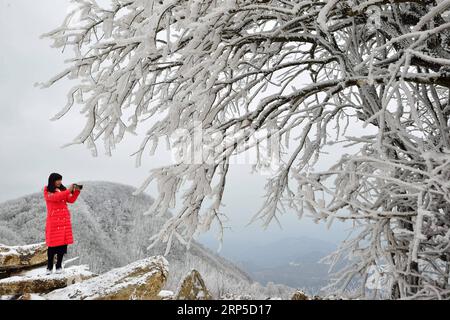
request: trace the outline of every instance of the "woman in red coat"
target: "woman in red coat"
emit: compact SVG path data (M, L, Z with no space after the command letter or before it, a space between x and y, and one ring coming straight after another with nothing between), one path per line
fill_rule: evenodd
M57 256L56 271L57 273L61 273L62 269L62 262L64 254L67 253L67 245L72 244L73 242L73 238L70 213L67 206L67 203L74 203L80 193L80 188L73 184L67 189L62 183L62 176L57 173L53 173L49 176L48 185L44 187L44 196L47 208L47 215L45 233L46 243L48 247L48 264L46 273L50 274L53 269L54 257Z

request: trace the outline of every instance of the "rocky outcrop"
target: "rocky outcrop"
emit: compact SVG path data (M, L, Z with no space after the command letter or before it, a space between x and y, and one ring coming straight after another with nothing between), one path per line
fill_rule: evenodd
M293 295L291 299L292 300L310 300L310 299L304 292L299 290L300 291L296 291Z
M96 275L88 271L88 266L75 266L66 268L62 274L55 274L45 275L45 267L23 272L11 277L5 278L0 280L0 296L5 295L18 296L31 293L47 293L57 289L63 288L76 283L86 280L95 276Z
M8 276L15 272L40 266L46 264L47 260L47 247L45 243L34 244L21 246L8 246L0 244L0 271L3 277Z
M213 298L198 270L192 269L179 284L176 294L166 288L168 276L168 261L162 256L152 256L106 272L99 275L92 273L87 265L73 265L78 257L65 261L62 273L46 275L47 249L45 243L40 243L24 246L10 246L0 245L0 300L134 300L212 300ZM227 294L218 299L252 300L249 295ZM309 300L304 293L296 292L292 298L296 300Z
M174 300L174 293L172 291L168 290L161 290L158 294L158 298L161 300Z
M168 262L163 256L155 256L140 260L120 268L113 269L94 278L67 287L53 291L43 296L44 298L54 300L64 300L68 299L77 300L155 300L159 299L158 294L165 284L168 274Z
M118 300L137 299L171 299L174 294L158 296L166 282L168 274L168 262L164 257L160 256L149 257L99 275L90 272L87 265L65 267L62 273L46 275L45 265L47 261L47 248L44 242L25 246L12 246L0 245L0 299L26 300L49 299L91 299ZM76 259L70 259L65 264L73 263Z
M254 297L250 296L252 295L244 294L240 294L232 293L228 292L220 296L219 300L254 300Z
M213 299L203 280L200 274L197 270L193 269L189 273L184 279L181 284L176 297L177 300L208 300Z
M25 293L17 298L17 300L46 300L43 297L37 294L27 293Z
M311 297L312 296L309 296L304 292L300 290L297 290L293 295L291 299L292 300L323 300L323 298L319 296L315 295Z

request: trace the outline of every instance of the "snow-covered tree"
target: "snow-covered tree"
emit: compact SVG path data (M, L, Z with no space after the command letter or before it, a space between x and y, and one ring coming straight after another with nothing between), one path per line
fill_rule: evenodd
M144 150L155 151L160 138L172 137L181 128L190 134L179 136L174 145L184 144L199 125L209 138L209 147L201 149L201 161L182 161L154 170L139 190L143 191L154 178L160 193L149 212L162 213L175 206L176 194L185 186L181 207L154 238L170 243L174 236L189 242L194 234L209 229L213 220L221 224L225 217L220 208L231 158L249 148L258 149L256 167L267 165L266 150L260 150L263 138L253 139L259 133L279 139L280 166L267 181L266 201L253 219L263 219L265 227L284 210L296 211L301 217L304 209L318 221L351 220L357 234L343 244L332 260L349 259L348 266L338 272L332 292L342 295L352 291L352 297L380 297L387 292L390 298L449 298L450 220L450 139L448 126L450 74L449 0L309 0L111 0L98 3L94 0L78 0L60 27L46 34L58 48L75 50L67 69L41 86L49 86L65 77L78 80L68 94L68 103L53 119L60 119L76 104L87 117L85 128L72 143L85 144L96 154L98 138L102 138L107 153L129 133L134 133L139 124L149 129L135 158L139 166ZM314 171L314 165L324 157L326 148L337 144L352 146L328 170ZM367 290L365 282L374 268L381 273L389 287L382 290ZM368 133L350 137L349 129L358 124ZM203 145L190 144L193 150Z

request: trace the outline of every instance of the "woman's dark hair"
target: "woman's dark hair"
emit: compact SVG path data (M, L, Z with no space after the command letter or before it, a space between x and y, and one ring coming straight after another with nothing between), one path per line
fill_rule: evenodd
M60 174L56 173L51 173L48 179L48 180L47 190L50 192L55 192L56 190L55 182L58 180L62 180L62 176ZM62 191L66 190L66 188L62 183L61 186L58 188Z

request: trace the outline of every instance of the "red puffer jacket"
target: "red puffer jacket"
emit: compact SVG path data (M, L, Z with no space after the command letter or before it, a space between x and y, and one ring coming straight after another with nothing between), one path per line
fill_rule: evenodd
M50 247L58 246L73 243L73 238L70 214L66 203L74 203L81 191L75 189L72 195L69 190L59 191L52 193L47 191L47 185L44 188L44 197L47 205L46 234L46 244Z

